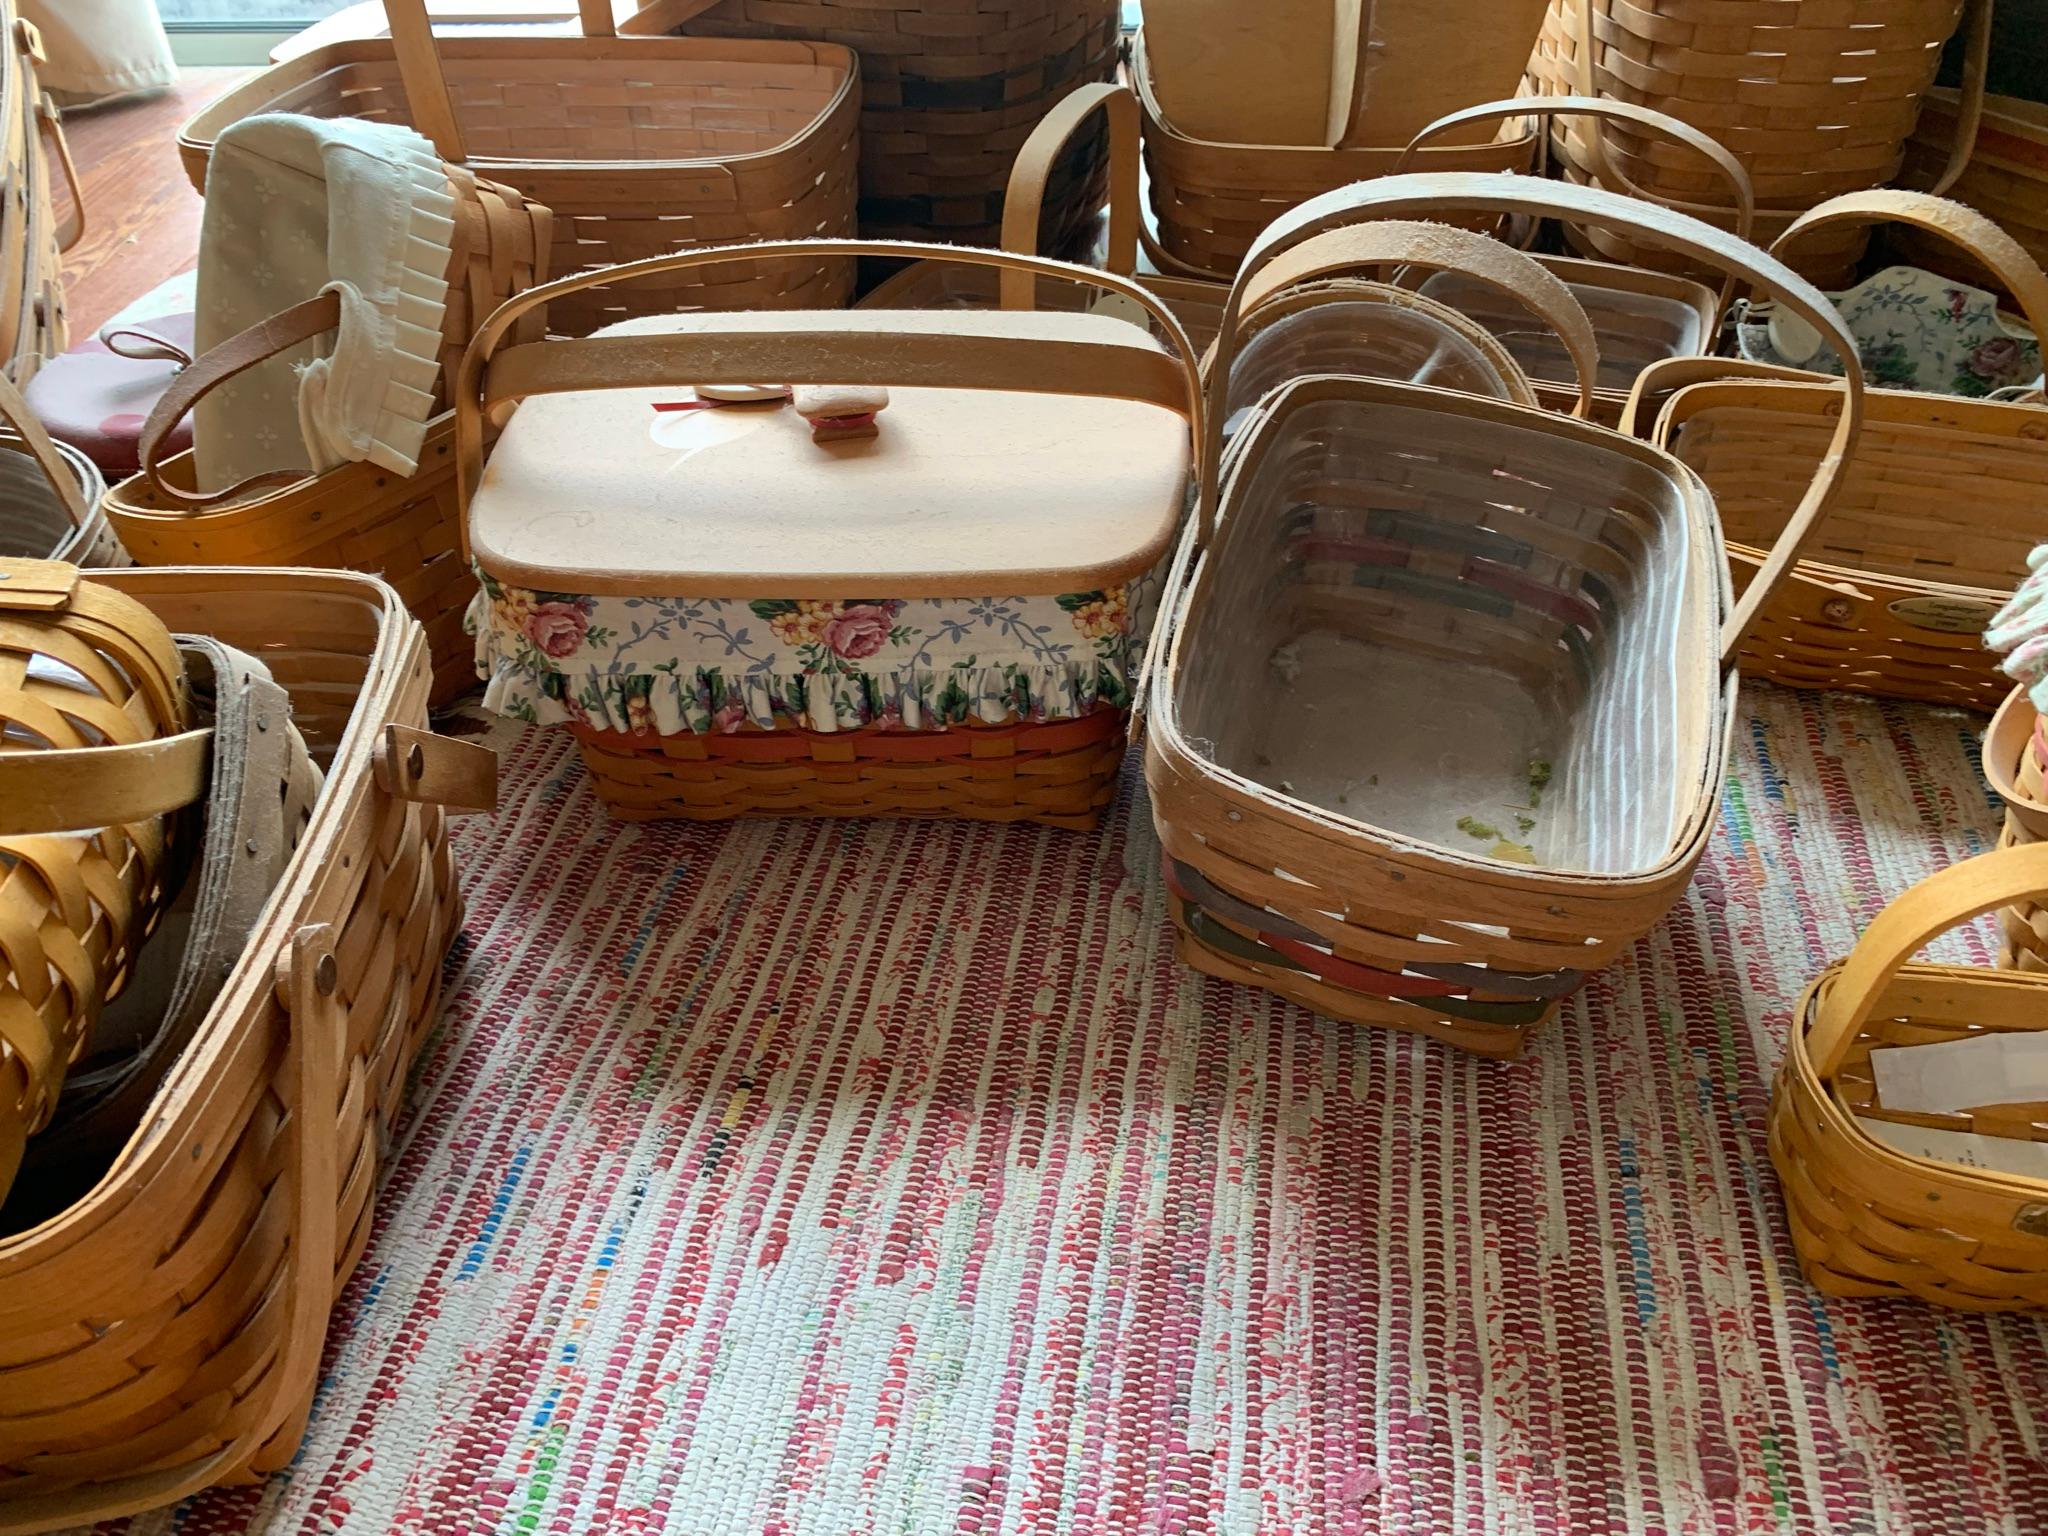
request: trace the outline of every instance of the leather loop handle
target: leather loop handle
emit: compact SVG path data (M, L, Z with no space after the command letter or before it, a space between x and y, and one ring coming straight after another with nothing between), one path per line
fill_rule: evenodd
M86 203L80 177L62 126L62 114L54 99L48 92L43 92L37 106L38 128L65 178L71 209L68 216L58 229L56 239L59 253L67 253L75 247L86 231L87 221Z
M208 783L212 730L202 729L135 743L78 748L0 753L0 837L30 836L129 825L166 815L197 802Z
M197 509L213 506L256 489L293 483L305 477L302 470L280 470L252 476L224 490L209 492L187 491L168 483L161 475L160 458L166 437L187 412L218 385L340 324L341 308L339 293L331 289L274 315L214 347L174 375L145 422L139 447L140 466L156 493L167 501Z
M168 338L138 325L110 325L100 330L96 338L113 354L128 360L169 362L179 371L191 366L194 359L186 349ZM116 338L132 338L128 345L116 345Z
M1576 369L1579 399L1576 414L1588 413L1598 378L1598 344L1590 318L1566 285L1527 254L1485 235L1452 226L1411 221L1387 220L1328 229L1275 257L1247 279L1242 294L1242 315L1233 314L1219 333L1208 369L1211 419L1223 409L1243 320L1279 291L1324 277L1380 265L1402 265L1457 273L1485 283L1513 299L1553 331L1563 343Z
M1446 115L1422 129L1409 142L1395 162L1389 174L1403 173L1414 153L1431 140L1462 126L1529 115L1547 120L1569 115L1590 119L1596 125L1601 121L1624 121L1652 131L1697 153L1717 170L1734 194L1734 234L1745 241L1752 239L1755 211L1753 184L1741 162L1717 140L1678 118L1635 103L1589 95L1582 95L1506 100L1481 104ZM1614 187L1632 196L1701 217L1724 211L1711 205L1683 203L1649 193L1608 166L1606 174ZM1724 314L1734 296L1735 274L1725 273L1716 313Z
M83 528L95 509L87 501L79 479L15 384L0 373L0 418L18 436L29 455L35 461L74 527Z
M442 159L460 164L467 161L465 144L433 32L425 0L384 0L384 7L400 79L415 129L429 140ZM588 0L579 0L585 28L589 25Z
M1771 246L1772 254L1783 256L1809 233L1842 225L1905 224L1942 239L1989 269L2012 295L2037 337L2048 344L2048 276L2023 246L1995 222L1963 204L1928 193L1895 189L1873 189L1839 195L1820 204L1798 217Z
M488 747L393 722L386 724L373 768L379 786L394 797L408 801L439 806L453 814L492 813L498 804L498 754Z
M1119 276L1132 277L1137 266L1140 116L1137 100L1127 88L1109 81L1084 85L1067 95L1043 118L1017 154L1006 188L1000 242L1004 249L1020 254L1036 254L1045 190L1054 165L1073 137L1099 111L1106 118L1110 159L1109 182L1109 227L1104 269ZM1000 276L1000 305L1007 310L1027 310L1034 307L1035 279L1021 271L1006 268Z
M2048 895L2048 843L2035 843L1992 852L1958 863L1916 884L1887 905L1864 931L1818 1006L1805 1048L1821 1081L1828 1082L1841 1067L1854 1038L1869 1019L1901 968L1931 939L1997 908L2031 897Z
M1836 350L1843 363L1842 404L1833 439L1779 540L1721 632L1723 669L1732 666L1743 640L1819 528L1839 488L1863 422L1865 382L1856 344L1840 315L1824 294L1777 259L1715 226L1675 210L1629 198L1598 187L1499 174L1443 172L1386 177L1342 187L1312 198L1274 220L1254 243L1241 268L1224 315L1224 326L1233 325L1247 280L1267 261L1327 228L1372 217L1430 216L1447 209L1563 217L1654 241L1693 259L1710 263L1767 292L1809 324ZM1221 455L1220 423L1211 414L1201 464L1202 528L1213 529L1215 486L1212 476Z
M1032 390L1102 397L1150 399L1182 413L1198 452L1203 439L1204 394L1197 355L1180 321L1156 296L1130 279L1077 264L997 250L932 246L913 242L829 239L778 241L685 250L555 279L505 300L474 333L463 355L454 396L462 555L468 560L467 516L482 471L484 417L492 405L525 393L629 387L665 383L804 383ZM524 315L574 291L697 267L790 257L860 257L948 262L1062 279L1120 295L1143 308L1172 351L1152 362L1136 350L1107 345L973 334L974 313L962 312L958 331L909 333L888 326L889 311L792 311L766 315L706 314L704 328L685 335L633 335L528 343L493 359L499 344Z

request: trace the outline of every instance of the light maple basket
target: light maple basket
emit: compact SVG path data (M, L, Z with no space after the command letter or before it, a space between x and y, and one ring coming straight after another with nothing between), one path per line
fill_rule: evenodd
M1227 280L1268 223L1302 202L1346 184L1388 174L1408 157L1405 147L1335 147L1232 144L1195 139L1176 130L1162 112L1151 81L1141 32L1134 45L1130 72L1143 112L1143 145L1151 208L1157 225L1162 269L1175 275ZM1533 125L1504 129L1492 142L1474 145L1433 145L1419 151L1422 169L1441 172L1527 170L1534 161L1538 133Z
M1973 0L1892 0L1875 7L1788 5L1779 0L1733 0L1705 9L1686 0L1554 0L1530 64L1540 93L1611 97L1658 109L1710 134L1731 150L1750 175L1758 205L1757 239L1769 244L1802 212L1834 196L1885 184L1894 177L1944 49ZM1730 212L1714 180L1668 145L1625 123L1575 118L1550 141L1567 177L1653 198L1725 226ZM1969 155L1988 60L1990 4L1974 0L1967 70L1969 102L1936 192L1947 189ZM1801 248L1797 268L1822 286L1841 286L1863 251L1868 231L1839 225ZM1625 263L1677 271L1683 259L1623 234L1573 228L1568 234L1586 252Z
M1744 674L1794 687L1845 690L1992 711L2010 687L1981 638L1987 623L2027 574L2027 555L2048 537L2048 510L2040 490L2048 474L2048 410L2037 405L1887 390L1870 392L1866 427L1826 527L1809 543L1797 572L1774 593L1745 645ZM1793 509L1789 492L1830 452L1838 392L1813 373L1711 358L1660 363L1643 373L1629 411L1629 428L1668 448L1706 480L1721 510L1738 588L1747 585ZM1802 243L1807 230L1896 219L1963 248L1998 271L2038 326L2048 322L2048 280L2011 238L1965 207L1922 194L1880 190L1836 198L1809 213L1779 240L1780 251Z
M0 203L0 371L17 384L26 384L44 359L60 354L68 342L68 324L62 278L63 256L77 244L85 229L85 209L80 180L65 138L60 111L36 78L44 57L40 32L7 0L0 0L0 26L6 38L0 45L0 182L9 192ZM61 172L70 209L62 220L57 217L53 178Z
M1970 1311L2000 1311L2048 1305L2048 1179L1910 1154L1885 1144L1874 1123L2033 1142L2048 1140L2039 1103L1991 1103L1952 1114L1911 1113L1883 1106L1871 1060L1873 1051L2048 1029L2048 976L1915 962L1912 958L1932 937L2011 902L2048 897L2048 844L1990 853L1950 867L1899 895L1867 928L1850 954L1816 979L1800 1001L1770 1107L1770 1154L1783 1186L1792 1235L1808 1282L1831 1296L1906 1297Z
M83 760L98 748L148 745L188 730L193 712L181 661L169 632L148 608L59 561L0 559L0 932L7 934L5 978L0 983L0 1200L13 1180L26 1138L48 1122L68 1068L84 1052L103 1005L126 986L136 952L154 927L176 882L186 838L163 809L106 820L76 815L75 800L90 789Z
M329 45L268 69L210 103L185 126L178 143L191 179L201 190L211 144L228 125L259 112L288 112L404 123L428 137L443 156L554 210L551 272L574 272L687 248L749 239L849 233L853 228L859 95L854 56L832 43L612 37L608 6L585 5L581 37L432 36L422 0L388 0L392 38ZM651 280L583 291L548 317L555 331L580 335L619 318L691 307L763 308L837 305L852 297L853 269L843 262L795 261L694 271L688 282Z
M2048 104L2002 96L1986 97L1972 152L1958 174L1946 182L1946 194L1993 220L2023 246L2037 265L2048 265ZM1938 88L1928 93L1915 133L1907 145L1903 184L1942 188L1953 145L1960 141L1963 104L1957 91ZM1892 245L1910 262L1979 286L2000 287L1998 276L1949 243L1904 230L1894 233Z
M292 695L294 720L328 774L299 848L195 1041L167 1076L143 1125L94 1191L47 1222L0 1241L0 1533L41 1531L134 1514L215 1484L264 1478L291 1459L310 1408L330 1305L367 1242L377 1173L411 1060L438 1007L442 962L462 912L442 807L488 808L496 791L493 755L424 730L430 675L422 633L386 584L339 571L154 569L97 576L176 631L208 633L259 657Z
M2048 842L2048 732L2024 687L2014 689L1997 711L1982 741L1982 766L1986 779L2006 807L1999 847L2006 848ZM2006 907L2000 914L2004 965L2029 972L2048 974L2048 908L2030 897Z
M630 32L686 29L693 37L821 39L856 51L860 70L860 231L869 238L994 245L1009 217L1003 192L1014 158L1041 119L1078 86L1107 79L1115 70L1120 38L1119 0L866 0L855 6L828 0L655 1L625 27ZM1102 201L1104 150L1093 132L1078 138L1049 168L1039 224L1025 250L1064 254L1074 248ZM751 232L765 237L844 233L773 228Z
M1825 298L1772 258L1701 222L1599 190L1509 175L1394 176L1329 193L1275 222L1240 271L1217 348L1228 359L1236 307L1261 267L1335 223L1448 209L1498 215L1561 215L1668 242L1766 289L1819 329L1848 360L1831 449L1758 584L1739 606L1728 593L1713 502L1696 476L1670 456L1607 429L1540 410L1407 385L1326 376L1299 379L1266 399L1223 452L1213 400L1203 461L1204 498L1162 602L1160 654L1148 676L1146 770L1183 959L1210 974L1270 989L1337 1018L1422 1032L1479 1053L1509 1056L1588 974L1612 961L1662 917L1689 880L1713 826L1733 716L1736 651L1760 604L1824 516L1861 422L1862 379L1849 335Z
M320 473L269 475L236 487L200 491L193 451L159 459L169 431L204 394L236 375L326 333L340 322L338 297L319 295L218 346L178 374L153 411L140 443L143 470L105 493L105 513L126 549L144 565L318 566L360 570L386 577L426 629L434 670L433 703L443 704L473 687L472 649L462 619L477 582L460 557L451 412L429 423L415 472L405 477L368 462L346 463ZM504 300L543 281L551 251L551 210L455 165L449 167L456 212L442 325L442 399L446 399L471 334ZM535 340L543 333L545 311L533 311L518 336Z

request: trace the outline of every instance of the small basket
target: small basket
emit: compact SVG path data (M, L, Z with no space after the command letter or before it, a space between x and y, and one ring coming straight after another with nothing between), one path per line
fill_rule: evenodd
M613 273L564 278L504 306L470 348L458 401L458 447L468 534L486 589L476 619L487 708L576 729L598 793L622 816L913 815L1090 827L1112 798L1150 586L1180 515L1202 395L1193 350L1165 305L1131 281L1040 258L892 243L833 242L821 250L750 247L772 261L794 254L949 260L1096 285L1138 307L1173 347L1109 315L847 311L638 320L588 340L496 348L525 311ZM901 392L867 441L818 443L781 404L705 409L676 390L760 382L886 386ZM482 430L490 411L520 400L483 471ZM733 260L727 249L661 258L643 269Z
M1712 499L1683 464L1618 433L1553 413L1405 385L1327 376L1300 379L1265 399L1223 452L1213 393L1201 470L1205 499L1169 577L1145 713L1146 767L1183 959L1206 973L1269 989L1337 1018L1422 1032L1483 1055L1512 1055L1588 973L1612 961L1661 918L1688 882L1711 834L1734 716L1734 655L1758 605L1823 516L1861 421L1861 376L1847 333L1825 299L1773 259L1707 225L1607 193L1528 178L1455 174L1390 177L1329 193L1274 224L1248 258L1227 308L1209 388L1227 374L1237 310L1260 270L1332 224L1446 209L1501 215L1557 214L1659 236L1778 295L1848 357L1833 448L1755 592L1738 607L1727 590Z
M1131 74L1143 111L1143 144L1151 207L1168 267L1175 275L1228 280L1266 225L1301 202L1347 184L1387 174L1408 158L1403 146L1338 148L1228 144L1195 139L1177 131L1162 113L1152 86L1141 32L1134 45ZM1420 151L1424 169L1435 171L1524 171L1534 162L1538 134L1533 124L1503 131L1492 143L1433 147Z
M10 190L0 205L0 372L17 385L25 385L43 361L64 351L69 327L62 283L63 255L75 246L85 231L85 209L80 182L54 100L39 85L36 71L45 59L40 32L9 3L0 3L0 24L7 36L0 48L0 185ZM64 177L71 210L62 222L56 218L52 176L59 170Z
M257 930L193 1043L168 1075L140 1129L93 1192L43 1224L0 1239L0 1533L42 1531L130 1515L220 1483L259 1480L290 1461L310 1408L329 1309L368 1240L377 1174L413 1055L436 1014L443 958L460 923L461 903L440 806L490 807L496 763L488 751L424 731L429 671L421 632L383 582L342 571L161 569L121 571L102 577L172 630L207 633L259 657L292 695L294 719L328 774L303 838Z
M0 759L7 767L0 803L0 932L7 934L5 982L0 987L0 1199L18 1168L25 1139L48 1122L68 1068L86 1048L102 1006L127 984L136 951L154 927L176 879L183 842L176 822L161 810L125 816L118 824L76 814L77 803L94 795L95 752L175 738L191 724L191 704L178 651L165 627L146 607L61 562L0 559Z
M1725 277L1718 292L1693 278L1582 258L1545 255L1535 258L1566 285L1590 317L1598 343L1599 372L1588 415L1603 425L1618 425L1626 409L1629 392L1643 368L1664 358L1711 355L1719 343L1722 317L1733 297L1733 281ZM1742 241L1751 239L1755 203L1744 168L1718 142L1682 121L1631 103L1585 97L1562 96L1486 103L1450 114L1422 129L1408 145L1409 155L1434 138L1490 121L1529 117L1545 120L1572 117L1627 124L1676 143L1711 166L1733 196L1732 232ZM1546 407L1563 411L1580 410L1576 360L1559 344L1554 326L1531 329L1526 309L1458 274L1446 271L1423 284L1422 291L1456 306L1497 331L1535 382ZM1406 153L1393 169L1405 169Z
M861 74L859 232L870 238L994 245L1009 217L1003 192L1013 159L1041 119L1079 85L1106 80L1115 72L1120 37L1118 0L865 0L853 6L830 0L689 0L681 6L656 0L625 28L633 33L685 29L695 37L821 39L856 51ZM1025 249L1065 253L1075 245L1101 202L1104 153L1098 137L1078 139L1049 169L1041 222ZM777 228L731 232L728 239L852 233L848 230ZM802 307L822 306L827 300L811 295Z
M1722 142L1748 170L1758 206L1756 239L1771 244L1802 212L1838 195L1879 186L1893 178L1948 39L1972 9L1967 92L1980 103L1989 51L1990 0L1902 0L1850 17L1843 8L1783 4L1783 0L1727 0L1707 10L1687 0L1554 0L1529 68L1540 94L1620 98L1679 118ZM1717 183L1667 145L1627 124L1580 119L1552 135L1551 144L1568 179L1646 196L1724 226L1732 210L1715 202ZM1823 288L1843 285L1863 252L1868 231L1843 225L1802 246L1796 268ZM1575 248L1611 261L1663 270L1686 270L1682 257L1625 233L1572 228L1567 233ZM1947 169L1932 190L1945 191L1969 154L1977 114L1974 105L1965 115Z
M211 144L227 125L261 112L283 112L401 122L419 129L445 158L509 186L555 211L550 271L577 271L697 246L747 239L847 233L853 228L859 99L853 55L826 43L611 37L606 5L583 6L584 37L433 36L422 0L390 0L391 39L332 44L277 65L221 96L187 123L178 143L194 187L202 187ZM847 264L813 260L695 273L686 286L655 282L582 292L548 317L557 332L582 334L618 318L690 307L761 308L837 305L852 297L853 271Z
M1983 738L1982 765L1987 780L2005 804L2005 817L1998 847L2005 848L2048 842L2048 732L2024 687L2015 689L2002 704ZM2010 968L2048 975L2048 908L2030 897L2005 908L1999 917L2004 946L2000 961Z
M128 565L129 558L112 532L102 503L107 489L97 467L80 449L53 441L15 386L0 375L0 419L7 427L0 435L0 557L51 559L89 568Z
M1811 543L1796 575L1776 591L1745 646L1744 675L1793 687L1850 691L1991 711L2010 688L1981 639L1985 626L2026 575L2028 553L2048 539L2048 408L1883 389L1868 396L1868 422L1827 526ZM1745 586L1792 511L1787 490L1813 472L1832 434L1838 393L1812 373L1728 360L1680 360L1655 365L1639 379L1628 424L1672 451L1706 480L1720 507L1739 589ZM2011 239L1965 208L1924 194L1880 191L1847 195L1816 208L1780 238L1781 253L1812 229L1890 218L1957 242L1998 268L2038 324L2048 321L2048 281Z
M1905 1297L1970 1311L2004 1311L2048 1305L2048 1180L1912 1154L1889 1145L1870 1129L1873 1123L2026 1141L2048 1140L2039 1103L1995 1104L1949 1115L1886 1110L1877 1092L1872 1051L2048 1029L2048 977L1912 961L1929 939L2005 904L2048 896L2048 846L2037 845L1985 854L1948 868L1897 897L1868 927L1846 960L1831 966L1808 988L1798 1008L1770 1108L1770 1154L1784 1189L1791 1233L1808 1282L1830 1296Z

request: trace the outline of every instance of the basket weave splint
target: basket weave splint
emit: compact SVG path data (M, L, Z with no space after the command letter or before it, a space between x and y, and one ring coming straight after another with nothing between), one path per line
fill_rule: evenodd
M1201 476L1205 500L1162 599L1160 657L1148 675L1146 770L1184 959L1206 972L1270 989L1338 1018L1419 1031L1481 1053L1509 1056L1588 973L1610 962L1659 920L1689 880L1712 828L1733 713L1735 652L1757 609L1824 515L1860 426L1862 383L1849 335L1825 299L1774 259L1699 221L1605 192L1517 177L1450 174L1386 177L1310 201L1267 231L1239 274L1218 343ZM1695 475L1668 455L1605 428L1527 407L1361 378L1302 378L1265 399L1222 452L1214 393L1235 342L1235 314L1260 271L1335 223L1443 209L1581 219L1664 241L1774 293L1844 354L1849 371L1829 453L1758 585L1738 607L1727 590L1713 504Z
M475 611L486 705L525 719L574 726L597 790L618 816L720 819L747 814L917 815L1091 826L1113 794L1153 571L1165 559L1183 502L1202 395L1193 351L1167 307L1132 282L1084 268L1001 252L944 251L945 259L1095 285L1135 305L1172 346L1109 314L820 311L780 315L689 315L629 322L592 338L497 348L527 309L619 275L734 260L731 250L693 253L551 283L503 307L468 354L456 417L468 535L486 590ZM857 384L896 392L869 437L817 442L783 402L715 406L688 391L766 381L801 386ZM749 246L747 255L923 259L939 249L904 243ZM521 401L483 469L482 422L508 400Z
M1990 853L1946 869L1899 896L1872 922L1848 957L1819 976L1800 1003L1771 1103L1770 1154L1784 1187L1792 1235L1808 1282L1832 1296L1904 1296L1975 1312L2048 1306L2048 1178L2001 1170L1996 1163L2001 1144L2048 1141L2039 1102L2011 1102L1994 1083L1983 1104L1940 1115L1887 1108L1878 1089L1873 1052L2000 1035L2033 1035L2048 1027L2048 976L1912 962L1913 955L1940 933L2007 904L2048 897L2048 844ZM1906 1131L1962 1133L1985 1139L1974 1150L1983 1167L1901 1151L1883 1139L1887 1126Z
M93 1191L41 1225L0 1238L0 1531L11 1536L126 1516L219 1483L261 1479L290 1461L310 1409L329 1308L368 1240L378 1166L414 1053L436 1013L443 959L462 916L442 806L487 810L496 794L493 754L424 730L430 676L422 633L387 585L340 571L165 569L95 575L172 631L209 634L259 657L291 694L293 720L328 773L302 839L251 940L189 1048L171 1069L137 1133Z
M1742 658L1745 675L1795 687L1835 689L1992 711L2010 686L1982 639L1983 629L2026 575L2029 552L2048 539L2048 409L2039 405L1880 389L1868 397L1869 419L1829 522L1761 613ZM1720 507L1738 589L1749 581L1794 509L1791 492L1817 465L1835 428L1836 387L1813 373L1733 360L1681 359L1655 364L1639 378L1627 426L1668 448L1704 478ZM2014 240L1968 209L1927 194L1882 190L1846 195L1815 208L1780 238L1778 252L1804 249L1808 232L1894 219L1964 248L1997 271L2038 327L2048 328L2048 279Z
M2023 686L2015 689L2000 707L1984 735L1981 764L1988 782L2007 807L1998 847L2005 848L2048 842L2048 732ZM2048 908L2029 898L2008 906L1999 916L2004 945L2002 963L2015 969L2048 975Z

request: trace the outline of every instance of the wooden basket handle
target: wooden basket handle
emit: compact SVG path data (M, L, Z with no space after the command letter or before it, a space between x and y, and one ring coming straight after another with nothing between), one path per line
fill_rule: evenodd
M0 753L0 837L23 837L128 825L169 814L196 802L206 790L211 754L212 729L202 729L126 744Z
M1710 263L1767 292L1814 328L1843 361L1842 406L1832 440L1779 541L1725 625L1721 637L1722 667L1732 666L1745 636L1816 533L1843 479L1847 458L1860 434L1864 413L1864 376L1854 340L1832 302L1778 259L1717 227L1676 210L1577 183L1489 173L1443 172L1379 178L1322 193L1275 219L1256 240L1233 286L1224 322L1229 324L1249 275L1266 260L1328 228L1370 217L1424 217L1452 208L1564 218L1646 238L1696 260ZM1214 471L1221 453L1220 424L1211 413L1201 465L1202 528L1213 528Z
M1734 232L1739 239L1751 240L1756 206L1752 182L1741 162L1717 140L1678 118L1638 104L1589 95L1513 99L1482 104L1448 114L1423 128L1410 141L1391 167L1390 174L1403 173L1415 152L1432 139L1461 127L1483 122L1528 116L1548 120L1563 116L1578 116L1597 121L1626 121L1659 134L1696 152L1716 169L1734 193ZM1720 210L1710 205L1681 204L1646 191L1608 168L1612 186L1630 195L1699 216ZM1732 300L1736 283L1735 274L1726 272L1716 312L1717 320Z
M1216 421L1227 400L1230 370L1240 344L1241 320L1274 295L1297 284L1380 264L1422 267L1469 276L1507 295L1542 321L1562 340L1575 366L1579 396L1576 414L1585 415L1590 409L1598 372L1598 343L1589 316L1564 283L1530 256L1486 235L1447 225L1397 219L1330 228L1257 265L1246 277L1241 296L1242 311L1227 309L1207 365L1210 418Z
M1920 882L1890 902L1861 935L1817 1009L1806 1043L1810 1060L1823 1083L1838 1072L1851 1045L1901 968L1931 939L1991 911L2026 898L2048 894L2048 842L2002 849L1960 862Z
M1993 0L1965 0L1968 26L1961 86L1959 91L1956 136L1946 165L1928 190L1935 195L1945 194L1955 184L1969 164L1980 132L1986 94L1992 38Z
M41 471L74 527L82 528L93 513L78 479L41 422L13 382L0 373L0 419L20 437L24 446Z
M425 0L383 0L388 27L403 90L415 129L430 141L441 159L459 164L467 162L465 146ZM579 11L586 29L591 24L593 9L603 7L608 31L611 20L606 0L579 0Z
M845 384L1009 390L1144 401L1174 410L1187 420L1197 454L1203 439L1204 395L1197 356L1179 320L1151 293L1128 278L1076 264L999 250L941 247L912 242L817 239L697 248L575 274L531 288L501 304L473 334L461 362L454 397L462 554L468 560L467 512L482 472L484 417L496 404L533 394L651 386L718 383ZM977 312L960 312L954 330L907 333L887 325L889 311L792 311L769 314L707 313L707 328L692 333L606 336L524 343L495 354L499 343L524 314L564 296L595 286L712 265L789 258L867 257L950 262L1064 279L1120 295L1139 305L1174 349L1170 356L1096 342L1016 338L977 328Z
M1074 135L1099 111L1107 120L1110 157L1108 240L1104 268L1127 279L1136 273L1138 233L1142 222L1138 210L1140 116L1137 100L1127 87L1110 81L1084 85L1063 98L1040 122L1019 151L1006 188L1000 243L1004 249L1020 254L1036 254L1045 191L1053 166ZM1005 268L1000 277L1000 305L1007 310L1033 309L1036 281L1026 272Z
M48 92L43 92L37 106L38 130L45 140L49 155L56 161L64 176L70 204L70 212L58 229L56 239L59 253L67 253L77 245L87 228L86 203L80 178L62 124L61 110Z
M339 292L331 289L265 319L212 348L177 373L152 408L141 435L139 453L141 468L156 493L168 502L182 504L194 511L221 503L254 490L294 483L304 478L302 469L264 472L217 492L187 491L171 484L162 477L160 462L163 446L172 429L197 402L221 383L339 325L341 316Z
M1930 193L1880 188L1843 194L1819 204L1796 219L1771 246L1772 253L1783 256L1805 236L1816 231L1844 225L1905 224L1940 238L1990 270L2012 295L2037 337L2048 345L2048 276L2024 247L1995 222L1963 204Z

